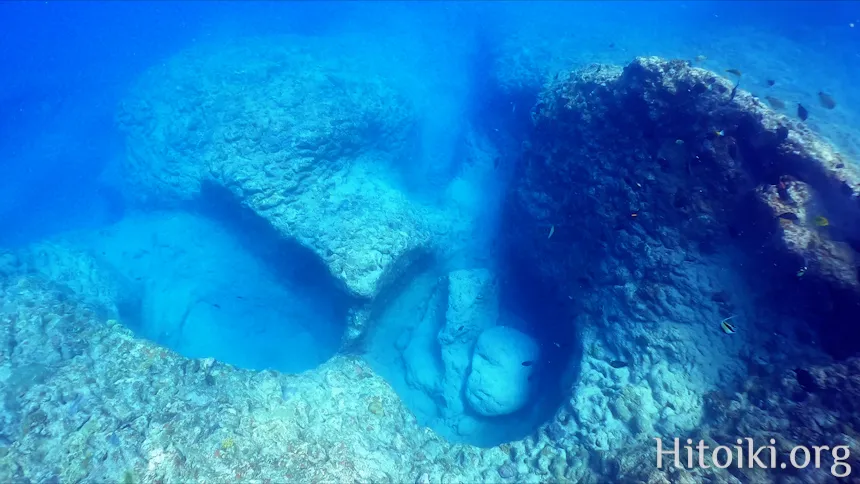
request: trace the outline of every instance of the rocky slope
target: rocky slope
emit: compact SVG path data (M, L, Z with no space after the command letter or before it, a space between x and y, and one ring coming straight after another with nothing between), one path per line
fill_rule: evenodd
M246 208L269 223L281 236L295 240L313 250L352 295L373 298L388 277L394 278L428 242L427 229L422 226L420 210L380 175L387 164L409 153L413 142L415 114L410 103L379 71L356 60L356 46L343 42L284 37L195 47L179 54L144 74L123 104L117 120L127 136L127 154L120 171L125 194L140 203L167 206L204 200L209 196Z
M719 246L732 246L756 260L771 262L763 279L785 291L807 295L803 311L823 320L819 328L824 339L846 327L849 308L860 308L857 250L860 245L860 169L811 132L799 121L773 111L730 81L684 62L640 57L624 68L596 65L554 78L533 110L534 134L524 145L522 165L510 197L509 216L513 250L540 273L563 298L595 286L637 284L630 290L631 306L666 302L666 290L678 268L714 253ZM702 294L703 298L725 299L721 294ZM828 349L835 354L847 353L833 344Z

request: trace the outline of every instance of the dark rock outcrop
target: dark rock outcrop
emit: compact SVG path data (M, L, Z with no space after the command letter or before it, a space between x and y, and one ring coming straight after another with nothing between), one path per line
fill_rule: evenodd
M798 121L775 112L731 81L686 63L650 57L638 58L622 69L596 64L549 82L532 113L534 131L524 147L519 176L509 198L508 216L513 252L553 287L562 300L591 286L621 286L625 281L637 284L637 300L661 299L658 283L666 279L674 267L725 246L738 247L761 263L770 278L783 281L784 291L807 295L795 304L817 322L826 348L838 357L860 350L860 344L840 341L838 335L860 331L848 315L860 309L857 257L860 238L860 167L843 157Z

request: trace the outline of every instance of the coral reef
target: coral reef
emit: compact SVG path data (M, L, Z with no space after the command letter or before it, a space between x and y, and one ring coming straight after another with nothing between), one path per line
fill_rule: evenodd
M354 308L352 338L368 330L368 344L391 350L383 364L404 366L404 381L386 381L374 364L343 353L298 376L243 370L213 359L191 360L137 337L113 317L110 298L122 297L125 276L91 271L91 260L65 248L0 255L0 385L4 395L0 421L0 481L199 481L548 482L828 482L827 469L783 470L655 469L653 436L684 436L731 444L738 436L779 439L781 446L823 443L857 445L858 360L833 363L834 346L798 345L816 332L803 318L813 313L836 319L818 329L825 341L847 323L857 304L854 228L858 172L806 128L771 110L727 80L679 61L640 57L623 68L597 65L556 77L540 95L506 206L506 247L513 260L542 283L541 294L564 308L546 323L573 327L571 340L549 341L541 347L521 336L504 355L495 355L480 342L500 326L500 280L486 268L418 272L413 266L434 244L415 207L379 176L361 187L345 188L347 174L375 172L374 138L393 152L410 141L410 108L373 78L344 76L334 62L318 71L295 67L328 58L324 49L301 44L264 53L240 43L216 54L185 53L148 74L120 116L129 137L128 190L140 200L162 205L220 197L247 209L285 237L307 247L351 294L371 303ZM505 360L506 380L528 387L527 359L557 350L581 356L544 388L560 388L566 400L550 419L523 438L487 448L451 443L422 426L395 391L410 386L423 395L416 405L465 408L460 394L483 369L475 360ZM435 417L452 420L462 436L477 432L485 422L453 412ZM757 303L770 290L782 291L783 309ZM94 274L77 287L57 266ZM720 332L719 321L736 314L738 334ZM251 90L218 97L211 85ZM522 395L515 391L507 407L483 413L515 411ZM312 98L322 83L330 83L325 99ZM105 315L90 308L90 301L107 304ZM49 263L55 255L82 263ZM417 316L402 322L403 308Z

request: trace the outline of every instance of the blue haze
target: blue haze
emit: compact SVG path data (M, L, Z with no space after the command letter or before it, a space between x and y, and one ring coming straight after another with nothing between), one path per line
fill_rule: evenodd
M860 9L855 2L477 2L79 2L0 2L0 113L0 136L3 242L17 244L71 227L119 217L116 196L97 184L99 172L111 158L122 155L121 141L114 128L113 113L130 82L152 64L193 43L241 36L279 33L322 34L346 30L375 32L406 23L414 27L398 30L397 35L447 38L444 52L426 42L435 68L464 69L460 62L470 54L456 48L468 49L475 28L491 33L502 25L516 22L546 24L545 41L551 42L556 28L564 29L565 17L588 18L602 41L580 46L583 51L606 50L606 42L642 39L641 47L632 42L619 60L635 55L695 56L706 48L684 52L684 46L719 46L719 38L741 27L814 45L815 58L799 58L775 39L771 45L750 44L745 51L742 37L723 53L725 64L765 76L791 76L804 89L815 92L823 85L842 93L851 120L860 96L848 87L860 70L858 30L846 26L860 19ZM439 109L456 112L451 102L473 103L481 93L465 92ZM734 66L731 59L744 57L761 61L752 65ZM798 72L779 72L778 61L786 62ZM455 40L463 33L462 45Z

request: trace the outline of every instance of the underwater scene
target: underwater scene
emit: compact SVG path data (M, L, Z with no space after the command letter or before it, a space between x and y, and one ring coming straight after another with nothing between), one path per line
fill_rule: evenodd
M860 55L860 2L626 1L584 2L210 2L2 1L0 16L0 483L11 483L776 483L860 482Z

